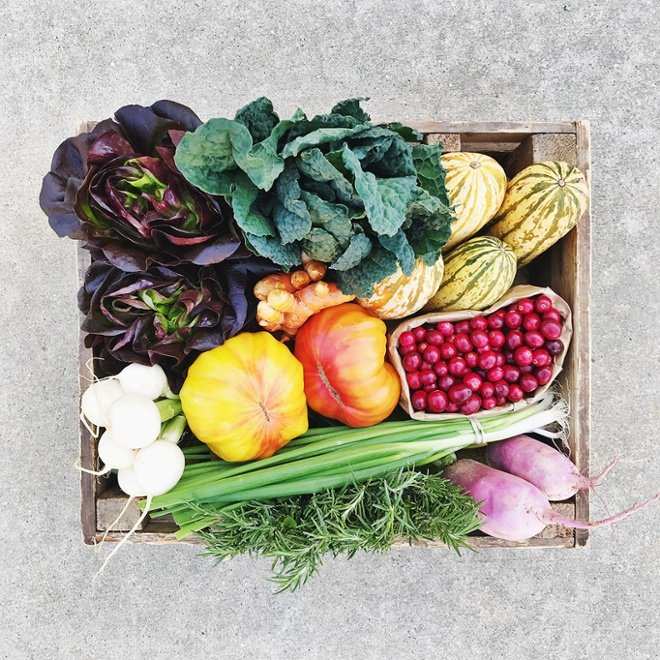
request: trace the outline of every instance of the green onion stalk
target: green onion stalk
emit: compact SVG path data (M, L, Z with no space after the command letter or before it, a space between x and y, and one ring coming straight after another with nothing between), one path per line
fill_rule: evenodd
M217 459L206 447L195 446L185 450L187 463L183 476L177 485L167 493L153 498L151 516L172 514L180 529L175 536L182 538L207 527L214 521L200 505L212 504L216 510L224 508L230 510L247 501L266 500L305 495L385 476L406 467L418 467L439 461L460 450L530 432L554 424L565 425L568 410L566 404L554 394L548 393L537 402L517 410L480 417L477 424L464 416L436 421L412 421L387 422L371 427L357 429L341 426L312 429L295 439L271 457L246 463L228 463Z

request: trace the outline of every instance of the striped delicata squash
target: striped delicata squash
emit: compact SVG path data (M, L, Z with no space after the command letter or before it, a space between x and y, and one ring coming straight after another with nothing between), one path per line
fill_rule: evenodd
M550 247L574 227L586 209L588 200L588 186L584 175L579 169L564 162L549 161L531 165L524 169L510 181L504 200L488 232L506 243L515 251L519 267L524 266Z
M441 162L446 171L445 181L450 202L454 207L456 217L452 224L452 234L443 249L444 253L476 233L496 214L505 196L507 181L504 170L493 158L479 153L463 152L451 152L441 155Z
M481 310L488 307L502 296L510 287L516 275L516 258L511 248L498 239L491 236L477 236L458 246L445 257L445 274L440 288L424 307L425 311Z
M406 276L399 266L395 273L375 284L373 296L366 298L356 299L372 316L376 316L382 319L397 319L405 317L419 311L422 307L437 290L442 280L443 274L443 259L441 256L434 265L429 266L420 257L416 260L412 273Z

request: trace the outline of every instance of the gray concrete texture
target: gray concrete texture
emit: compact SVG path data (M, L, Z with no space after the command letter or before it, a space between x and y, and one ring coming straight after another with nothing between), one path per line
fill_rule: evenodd
M382 658L658 658L659 538L660 506L594 535L590 547L581 551L483 551L458 558L447 551L401 548L387 555L328 561L321 574L299 593L274 596L266 561L242 558L214 567L191 546L126 546L95 586L90 583L101 559L80 540L76 432L76 284L73 241L56 239L38 208L37 195L52 152L80 118L99 119L125 103L171 98L191 105L205 118L230 113L250 99L266 93L284 114L299 106L320 112L339 99L355 95L372 97L369 108L376 117L506 120L587 118L593 130L593 464L598 467L614 454L630 454L600 492L612 512L658 490L659 319L658 248L658 3L653 1L377 1L306 2L112 0L93 2L4 0L0 5L0 261L2 270L0 344L2 351L0 495L0 656L6 658ZM604 506L595 498L594 514L604 514Z

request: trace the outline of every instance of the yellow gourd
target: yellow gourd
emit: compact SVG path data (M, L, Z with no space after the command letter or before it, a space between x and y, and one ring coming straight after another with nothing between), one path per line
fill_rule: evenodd
M375 284L373 295L368 298L360 298L356 301L372 315L382 319L398 319L411 315L420 310L437 290L442 280L444 267L441 256L434 265L429 266L422 259L418 258L410 275L406 275L399 266L395 273Z
M268 332L238 334L218 347L202 353L191 366L180 393L183 410L192 433L225 461L244 461L268 457L291 440L308 430L308 420L303 381L303 367L286 346L279 342Z
M496 214L504 198L507 186L507 180L503 168L492 158L483 154L468 152L452 152L441 155L441 162L446 171L445 181L450 202L454 207L456 217L452 224L452 233L442 251L445 252L475 234Z

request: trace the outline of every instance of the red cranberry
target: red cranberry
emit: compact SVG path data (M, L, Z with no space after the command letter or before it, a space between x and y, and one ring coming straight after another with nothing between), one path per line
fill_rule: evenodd
M448 369L447 364L443 361L438 361L433 365L433 369L437 376L440 377L446 376L448 373Z
M487 372L487 377L490 382L493 383L497 382L503 379L504 375L504 371L502 367L496 366L492 368Z
M418 390L412 394L411 399L412 406L417 410L425 410L427 403L427 393L421 390Z
M463 405L460 410L462 414L467 415L471 415L477 413L481 409L482 401L481 397L476 394L472 394Z
M492 409L497 405L496 398L490 396L488 397L484 397L482 400L482 406L484 410L488 410Z
M492 382L484 381L481 385L479 389L481 395L486 398L494 395L495 391L495 387Z
M526 365L524 366L520 366L519 369L521 373L521 374L530 373L533 371L533 366L531 365Z
M535 313L531 313L524 316L522 325L523 329L527 331L538 330L540 326L541 320L540 316Z
M469 320L462 320L455 323L454 328L456 334L465 333L470 333L470 324Z
M481 330L474 330L470 335L470 339L474 347L478 349L486 347L489 343L488 336L485 331Z
M503 353L497 353L496 367L497 366L503 366L505 363L505 357Z
M416 347L414 344L411 346L404 346L400 345L398 348L399 353L402 357L409 354L410 353L416 352Z
M447 336L454 334L454 326L452 322L446 321L442 321L437 323L436 328L442 335Z
M448 393L449 398L452 402L461 404L466 402L472 394L470 388L463 384L458 384L451 387Z
M449 391L455 384L455 379L451 375L447 375L440 378L438 382L439 388L445 391Z
M464 333L460 333L455 335L453 344L459 352L466 353L472 351L472 344L468 335Z
M449 360L448 367L449 373L454 376L461 376L465 373L467 368L466 361L461 357L457 356Z
M424 384L422 389L427 393L431 392L437 389L437 385L435 383L433 384L429 384L425 385Z
M552 377L552 369L549 367L543 367L536 370L535 375L539 385L546 385L551 381Z
M506 398L504 397L496 397L496 402L497 406L502 406L506 404Z
M532 360L532 364L537 367L543 367L548 366L552 363L552 358L547 350L543 348L539 348L532 351L533 358Z
M529 347L533 349L539 348L543 346L545 342L543 335L539 332L535 330L531 330L524 334L524 343Z
M482 384L482 378L477 374L473 372L467 372L463 377L463 383L469 387L473 392L478 391Z
M464 355L464 358L468 367L472 369L477 366L478 362L478 354L472 351L470 351Z
M516 310L524 315L533 312L535 308L534 302L529 298L523 298L516 302Z
M559 354L563 351L564 347L562 340L555 340L546 342L545 347L549 354L554 356Z
M499 330L491 330L488 334L489 342L490 346L495 348L499 348L503 346L506 340L504 333Z
M489 329L494 330L500 330L504 325L504 320L502 316L495 314L491 314L487 319L487 324Z
M478 363L480 368L487 371L491 369L496 366L497 362L497 353L491 350L488 350L479 355Z
M542 294L535 298L535 309L538 313L543 314L547 312L552 309L552 301L546 294Z
M503 319L507 310L503 308L500 308L493 313L494 316L497 316Z
M420 372L416 371L406 373L406 381L410 389L414 391L422 388L422 383L420 377Z
M530 348L526 346L522 346L514 351L514 359L515 363L519 366L527 366L532 364L533 356L532 352Z
M427 343L431 345L438 346L442 344L444 340L443 334L437 330L429 330L426 335L426 339Z
M440 352L438 347L434 345L430 345L423 353L424 361L430 364L434 364L440 360Z
M517 402L523 399L524 395L524 392L518 384L512 384L509 389L508 400L512 402Z
M425 361L424 360L420 366L420 371L423 370L428 370L432 369L432 365L429 363Z
M456 413L458 412L460 408L458 404L451 402L450 402L447 407L445 412L450 413Z
M422 363L422 359L419 353L414 352L407 355L403 358L402 362L404 370L409 372L416 371L419 369Z
M457 355L457 351L456 347L452 344L445 342L440 347L440 354L443 360L449 360Z
M520 388L526 393L530 393L536 390L539 384L535 376L530 373L526 373L521 375L519 382Z
M470 327L474 330L486 330L488 326L487 319L482 316L476 316L470 320Z
M497 397L506 398L508 395L510 386L506 381L502 380L494 383L494 392Z
M409 331L403 331L399 337L399 342L400 346L404 347L414 346L416 342L415 338L413 333Z
M420 354L424 352L429 346L429 345L426 341L422 341L417 344L417 350Z
M423 385L435 384L437 379L436 375L433 371L429 369L419 371L419 379Z
M434 413L441 413L447 408L449 401L447 394L445 392L438 390L432 390L427 397L427 407L429 412Z
M418 326L411 331L417 343L421 341L425 338L426 334L426 330L422 326Z
M520 313L516 311L510 311L505 314L504 320L505 324L508 328L513 329L519 328L522 322L522 317Z
M559 322L561 322L561 316L558 310L557 310L553 308L552 309L542 315L542 320L553 320Z
M562 328L560 323L554 320L550 319L544 319L541 324L540 331L543 336L544 337L549 340L556 340L560 337L562 332Z
M510 383L515 383L519 379L520 375L519 369L512 365L506 365L503 367L504 373L504 380Z
M514 350L522 345L524 340L524 334L519 330L510 330L506 336L506 345L509 349Z

